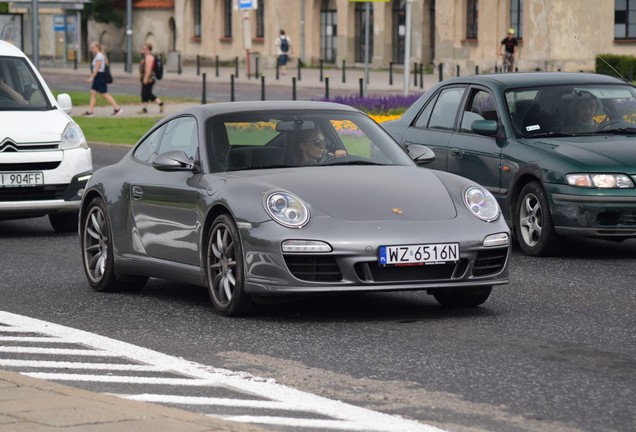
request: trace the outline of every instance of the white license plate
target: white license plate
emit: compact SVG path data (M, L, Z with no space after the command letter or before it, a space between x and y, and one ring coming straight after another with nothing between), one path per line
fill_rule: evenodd
M43 185L44 181L43 172L10 172L8 173L0 173L0 187L5 187L26 186L24 187Z
M459 243L443 243L441 244L400 245L394 246L381 246L379 249L379 265L402 265L425 264L443 264L447 262L454 262L459 260Z

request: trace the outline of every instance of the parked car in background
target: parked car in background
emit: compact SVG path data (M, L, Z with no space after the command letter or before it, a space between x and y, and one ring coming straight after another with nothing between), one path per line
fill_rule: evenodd
M76 232L80 199L86 183L92 172L92 157L82 130L69 115L73 106L69 94L60 94L56 99L37 70L21 50L6 42L0 40L0 220L48 216L52 227L59 232Z
M358 110L344 105L321 102L235 102L196 106L158 122L119 163L97 170L89 181L82 202L80 217L80 243L86 277L93 290L102 291L142 288L150 276L207 286L214 308L221 314L231 316L248 313L253 302L269 297L344 292L425 290L444 306L476 306L485 302L494 286L508 283L509 231L494 197L484 188L471 181L452 174L419 168L377 123ZM432 151L414 145L409 150L415 161L426 163Z
M541 256L557 253L565 237L578 236L620 241L636 237L636 88L622 80L602 75L579 73L538 73L495 74L449 79L431 88L398 119L381 124L402 146L425 145L434 151L436 157L429 167L464 176L486 187L496 198L523 251L528 255Z

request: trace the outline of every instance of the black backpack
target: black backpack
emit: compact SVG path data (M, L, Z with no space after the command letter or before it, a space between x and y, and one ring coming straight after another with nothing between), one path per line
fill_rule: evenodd
M287 53L289 50L289 43L286 37L281 37L280 48L283 53Z
M163 76L163 64L162 60L161 55L153 55L154 59L154 63L153 68L154 75L157 80L161 80Z

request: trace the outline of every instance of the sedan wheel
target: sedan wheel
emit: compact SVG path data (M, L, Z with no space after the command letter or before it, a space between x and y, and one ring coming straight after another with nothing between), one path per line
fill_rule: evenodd
M546 256L555 253L560 245L559 238L554 229L550 212L549 206L545 192L539 183L535 182L531 182L524 186L518 198L516 212L516 222L515 227L517 234L517 238L521 248L527 255L534 256Z
M492 287L476 287L478 288L456 289L439 290L432 293L437 302L446 307L475 307L484 303L488 298L492 290Z
M115 273L110 221L107 213L105 204L101 198L94 198L89 204L80 234L82 249L84 271L90 284L94 290L100 291L130 290L143 288L148 278L144 277L136 277L118 278Z
M227 316L238 316L248 313L251 303L251 298L244 291L243 260L243 253L237 227L233 220L227 215L220 215L214 221L208 238L206 260L207 284L211 299L216 310L221 314Z

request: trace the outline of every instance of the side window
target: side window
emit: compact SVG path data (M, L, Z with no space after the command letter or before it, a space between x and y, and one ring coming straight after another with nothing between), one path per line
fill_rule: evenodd
M428 102L424 109L421 112L415 121L414 126L418 128L427 128L428 124L432 110L439 95L439 93L432 98Z
M463 114L460 130L463 132L471 133L472 123L476 120L491 120L498 121L498 117L496 109L494 97L488 92L481 90L475 90L471 96L469 102Z
M138 145L134 151L133 156L140 161L150 163L158 153L159 144L160 144L163 133L165 126L162 126L146 137L146 139Z
M440 95L432 111L428 127L430 128L447 129L453 129L454 123L461 98L465 90L466 89L456 87L443 90Z
M180 117L168 123L165 128L165 132L160 147L159 154L175 150L183 151L189 158L194 159L198 148L198 137L196 120L192 117Z

